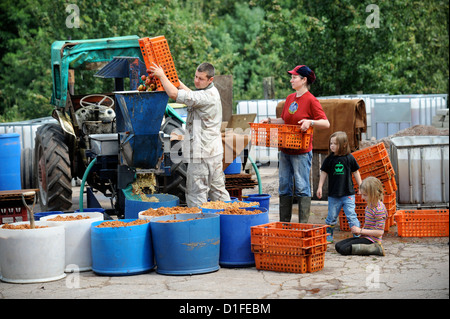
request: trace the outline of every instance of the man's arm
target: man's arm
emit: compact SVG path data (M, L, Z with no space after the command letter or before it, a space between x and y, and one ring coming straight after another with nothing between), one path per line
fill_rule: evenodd
M152 64L155 66L149 66L151 67L149 69L153 72L152 75L157 77L160 80L163 87L166 92L171 99L176 100L178 96L178 90L173 83L171 83L165 74L164 71L161 66L159 66L154 63ZM183 86L185 87L184 83Z

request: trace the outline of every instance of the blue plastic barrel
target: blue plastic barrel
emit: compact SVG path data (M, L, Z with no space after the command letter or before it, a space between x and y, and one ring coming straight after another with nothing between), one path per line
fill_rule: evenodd
M202 213L217 213L224 210L225 209L215 209L199 207L202 211ZM224 203L226 203L237 202L234 200L230 201L224 201ZM240 201L243 203L250 203L250 201ZM259 207L259 205L254 205L256 206L251 206L254 207Z
M179 199L177 196L169 194L155 194L151 195L147 195L147 197L155 197L159 200L156 202L149 202L140 200L136 200L127 198L125 200L125 218L130 219L138 219L139 212L144 211L150 208L156 209L160 207L174 207L179 205Z
M131 226L99 228L97 226L105 221L92 222L91 229L92 270L96 273L102 275L133 275L147 272L154 268L154 256L153 252L150 225L149 223ZM132 221L135 219L124 219L119 221L128 222Z
M21 190L21 152L20 135L16 133L8 133L6 134L0 134L0 191L5 190Z
M254 202L258 202L260 203L260 207L264 207L265 208L269 211L270 200L271 196L270 194L249 194L251 195L246 195L248 196L247 201Z
M240 174L242 166L242 162L240 157L238 156L233 162L229 164L227 168L224 170L224 174L228 175L233 174Z
M263 208L243 208L246 210L259 210L263 213L258 214L240 215L220 214L220 234L221 238L220 253L220 257L219 262L222 267L246 267L253 266L255 263L254 255L251 250L251 227L258 225L269 223L269 217L267 209Z
M63 214L65 212L59 211L49 211L45 212L33 213L35 221L39 221L40 219L41 218L46 216L55 215Z
M153 218L150 222L151 226L152 238L157 268L156 269L157 273L168 275L188 275L206 273L218 270L220 268L219 264L220 242L220 217L216 214L180 214L157 217ZM164 222L175 218L184 222Z

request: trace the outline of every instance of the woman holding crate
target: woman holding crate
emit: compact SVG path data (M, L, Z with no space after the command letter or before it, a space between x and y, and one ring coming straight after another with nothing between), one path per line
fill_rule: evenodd
M291 149L281 148L279 159L279 198L280 202L279 207L280 221L291 222L293 197L297 196L299 207L299 223L307 223L310 214L311 196L310 173L312 161L312 142L307 149ZM281 114L281 118L263 120L262 123L300 125L302 131L306 131L311 127L322 129L326 129L331 126L318 100L309 91L310 85L316 80L315 72L305 65L299 65L287 72L292 76L290 82L292 87L296 92L291 94L287 97Z

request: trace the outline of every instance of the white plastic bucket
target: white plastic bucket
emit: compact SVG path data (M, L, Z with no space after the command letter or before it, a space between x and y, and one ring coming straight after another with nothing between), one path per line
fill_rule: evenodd
M156 217L160 217L159 216L155 216L147 215L143 214L147 211L143 210L145 211L140 211L138 214L138 219L145 220L151 220Z
M59 225L50 225L46 222L36 221L35 226L50 226L47 228L23 229L19 230L13 229L3 229L0 225L0 258L1 280L6 282L15 283L33 283L53 281L64 278L66 276L64 272L65 262L65 230L63 226ZM29 224L29 222L19 222L12 225Z
M65 272L84 271L88 271L92 269L91 242L91 223L104 220L104 215L99 212L91 212L87 213L79 212L74 213L69 213L42 217L41 220L52 224L63 225L65 228ZM80 216L85 217L90 217L87 219L60 221L49 221L58 216L64 217L73 216Z

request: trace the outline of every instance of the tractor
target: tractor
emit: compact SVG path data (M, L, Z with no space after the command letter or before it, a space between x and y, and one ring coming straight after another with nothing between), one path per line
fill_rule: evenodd
M181 206L184 202L186 171L186 164L181 162L173 163L170 158L170 150L173 144L168 137L174 130L183 135L183 121L168 104L168 96L164 91L144 92L137 92L141 75L147 72L139 44L139 36L130 36L83 40L55 41L51 47L52 97L50 102L54 107L52 115L56 122L40 126L36 131L34 159L35 184L39 191L39 198L42 211L67 211L72 205L72 180L76 178L85 180L88 185L88 196L95 201L95 193L100 192L111 200L112 208L109 212L123 219L124 211L124 195L122 190L134 182L139 174L151 174L155 182L153 192L171 194L179 197ZM75 95L78 81L91 81L90 76L95 77L95 81L110 81L112 86L108 92L84 92ZM75 83L77 71L82 75ZM151 132L145 131L151 126Z

